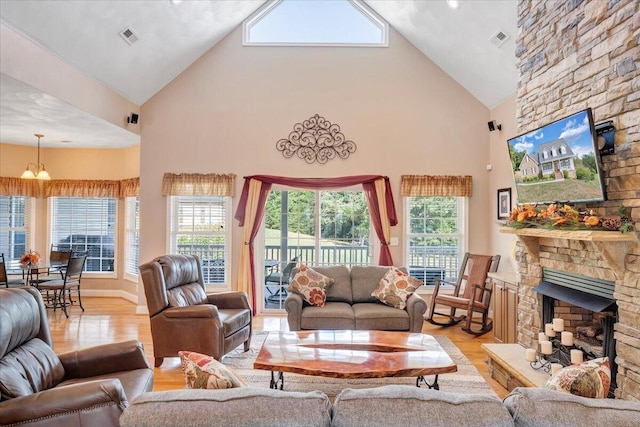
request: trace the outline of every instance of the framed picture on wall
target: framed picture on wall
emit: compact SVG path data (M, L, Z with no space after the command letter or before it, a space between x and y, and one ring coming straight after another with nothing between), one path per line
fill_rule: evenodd
M500 220L504 220L508 219L511 209L511 188L506 188L502 189L497 189L497 218Z

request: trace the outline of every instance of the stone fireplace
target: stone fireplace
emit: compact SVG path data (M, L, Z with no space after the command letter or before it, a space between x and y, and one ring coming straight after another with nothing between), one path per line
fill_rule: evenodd
M592 108L596 123L611 120L615 128L615 153L602 157L607 198L605 202L588 204L579 208L593 209L598 216L615 216L620 206L629 207L636 231L632 233L534 230L530 229L503 231L518 235L516 255L519 291L518 316L518 343L527 347L536 346L539 332L544 326L542 316L543 296L532 289L542 281L544 268L605 280L614 283L613 294L618 310L614 331L617 368L616 398L640 400L640 243L638 239L640 228L640 82L640 68L637 61L640 50L636 39L640 26L640 3L636 0L585 1L581 0L561 1L520 0L518 4L518 31L516 52L518 73L516 108L519 135L588 107Z

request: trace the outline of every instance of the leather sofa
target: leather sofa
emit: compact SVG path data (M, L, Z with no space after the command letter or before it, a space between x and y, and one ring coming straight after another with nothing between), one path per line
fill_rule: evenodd
M385 305L371 295L389 268L385 266L353 266L350 270L345 266L331 266L329 267L312 267L315 271L333 279L334 283L326 288L326 302L324 307L312 306L305 302L299 294L289 293L285 302L290 331L309 330L375 330L421 332L427 305L423 298L415 292L407 301L405 310ZM291 273L295 276L297 269ZM406 272L405 268L399 269Z
M141 343L135 340L92 347L57 355L53 350L52 339L42 298L37 289L32 287L23 287L8 289L0 289L0 426L43 426L118 426L121 413L128 404L128 400L153 389L153 371L146 359Z
M144 264L139 267L144 287L149 314L155 364L156 368L162 364L164 357L178 357L178 351L192 351L209 355L219 360L230 351L244 343L244 352L249 350L252 331L252 312L245 292L236 292L206 293L202 272L202 267L198 257L189 255L164 255Z
M241 427L257 426L302 427L362 427L417 426L426 425L433 427L466 426L481 427L551 427L596 426L637 427L640 419L640 402L611 399L591 399L547 389L517 388L502 401L493 395L455 393L400 385L391 385L374 388L362 389L345 389L332 401L321 391L293 392L252 387L218 390L188 389L144 394L135 399L120 418L121 427L145 427L204 426L217 425Z

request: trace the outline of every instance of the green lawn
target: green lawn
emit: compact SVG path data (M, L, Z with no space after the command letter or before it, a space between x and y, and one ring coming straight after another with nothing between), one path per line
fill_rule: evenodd
M579 194L581 199L596 199L600 197L600 184L598 180L587 181L572 179L566 179L561 181L549 181L527 184L516 183L518 200L518 204L541 202L563 202L576 199Z

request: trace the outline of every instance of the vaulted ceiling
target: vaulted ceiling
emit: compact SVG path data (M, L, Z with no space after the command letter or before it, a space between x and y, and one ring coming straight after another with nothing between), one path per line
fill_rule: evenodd
M109 88L137 105L143 104L264 4L266 0L183 0L75 1L1 0L0 15L3 23L104 84ZM517 5L516 0L461 0L458 9L449 8L444 0L362 0L398 32L486 106L491 109L514 94L516 89L515 42L516 37ZM0 75L0 141L7 143L35 145L34 131L45 133L44 146L60 147L63 140L79 141L80 146L110 148L133 145L139 140L138 136L65 103L5 75ZM133 30L138 40L130 46L119 34L127 27ZM500 32L508 37L500 43L495 36Z

